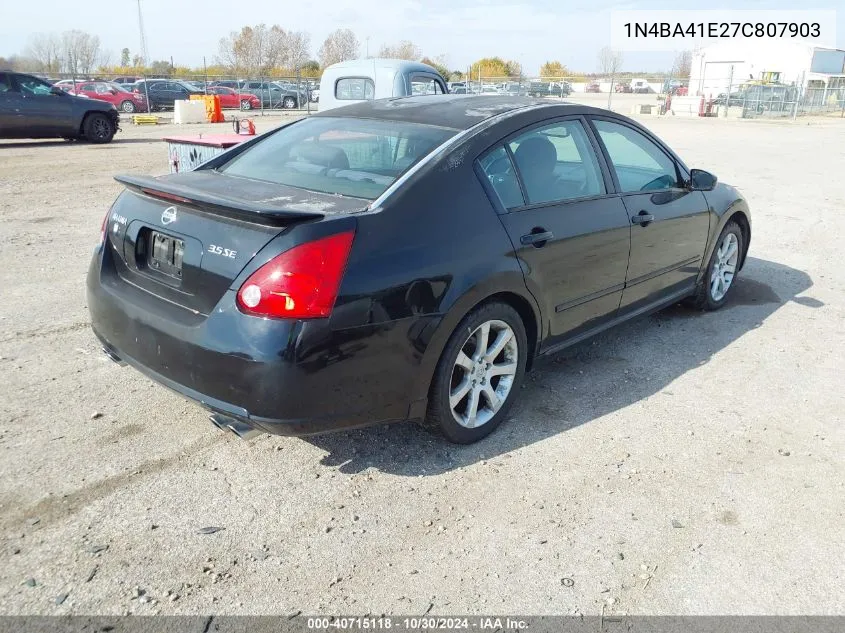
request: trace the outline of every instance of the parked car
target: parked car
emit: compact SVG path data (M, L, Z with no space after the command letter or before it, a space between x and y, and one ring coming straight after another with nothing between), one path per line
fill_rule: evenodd
M617 324L686 299L701 310L724 307L744 263L751 234L748 205L739 192L705 171L690 168L648 129L617 113L579 105L522 98L446 95L367 101L296 121L221 154L192 171L158 177L118 176L126 188L105 216L86 282L92 329L108 355L211 409L214 423L247 438L257 432L305 434L407 419L419 419L454 442L469 443L488 435L505 419L532 362Z
M798 89L794 86L773 83L767 84L750 83L740 86L738 90L729 95L722 93L711 103L718 105L728 105L734 107L742 107L750 111L759 113L768 112L787 112L791 111L798 96Z
M237 80L218 80L209 83L209 86L218 86L230 88L234 90L239 90L244 82Z
M688 93L688 86L684 84L681 80L674 79L665 81L662 87L662 91L663 93L675 96L686 96Z
M143 79L143 77L139 76L120 76L111 80L111 82L123 85L133 84Z
M119 113L112 104L102 101L75 96L43 80L28 74L12 72L0 72L0 138L49 138L84 139L94 143L109 143L119 129Z
M254 95L258 98L265 108L280 108L291 109L299 107L303 99L302 95L298 92L286 89L274 82L250 81L245 81L241 87L241 91L250 93Z
M149 102L150 110L156 110L173 109L175 101L180 100L189 100L191 95L200 95L205 93L189 85L176 80L166 80L158 79L156 80L148 80L136 82L132 87L133 91L149 97Z
M633 93L640 94L646 94L651 92L651 88L649 84L646 80L642 79L635 79L630 82L630 86Z
M63 79L57 81L51 84L67 92L73 90L75 86L78 86L84 82L89 80L79 79Z
M242 93L227 87L221 86L210 86L207 93L211 95L216 95L220 97L221 107L227 109L238 108L242 110L249 110L261 107L261 102L254 94L242 92Z
M557 97L568 96L572 90L568 83L552 82L530 82L527 92L529 96L542 97L549 97L547 96Z
M433 67L422 63L391 59L359 59L345 61L330 66L325 69L321 78L321 86L327 87L327 95L321 95L320 111L324 112L328 110L357 102L385 98L429 94L443 95L448 92L445 80Z
M632 93L633 89L630 84L622 83L618 83L614 85L614 91L617 93Z
M104 101L111 103L119 110L126 113L144 112L148 109L145 95L131 91L119 84L104 82L78 82L75 89L69 90L74 94Z
M585 92L590 93L601 93L600 84L594 81L587 84L585 88Z

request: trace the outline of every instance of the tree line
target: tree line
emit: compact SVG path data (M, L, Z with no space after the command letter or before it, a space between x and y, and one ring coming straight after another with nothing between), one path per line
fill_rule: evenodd
M113 74L186 75L285 76L319 77L323 68L338 62L361 57L361 47L357 36L349 29L338 29L329 34L317 49L316 59L311 56L312 45L310 33L302 31L289 31L276 24L269 26L262 24L245 26L220 39L216 55L201 68L175 65L172 60L148 60L126 48L122 49L118 63L112 63L111 53L102 49L99 37L79 30L33 35L23 54L0 60L0 68L51 74ZM481 58L465 69L450 68L445 55L429 56L424 54L421 48L408 39L392 44L382 45L374 56L419 61L431 65L447 80L487 78L522 79L525 71L519 62L495 56ZM621 51L605 47L598 54L597 65L601 75L616 75L621 73L623 58ZM550 60L541 65L538 76L550 78L593 76L572 70L558 60ZM672 71L673 77L688 77L692 54L685 50L676 56Z

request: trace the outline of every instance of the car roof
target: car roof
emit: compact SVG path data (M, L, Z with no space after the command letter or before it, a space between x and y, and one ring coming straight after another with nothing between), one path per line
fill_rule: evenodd
M563 115L582 111L584 106L562 101L551 102L547 100L499 95L456 95L449 94L403 97L366 101L330 110L322 113L318 112L315 116L366 118L399 121L444 127L461 130L467 129L493 116L530 107L556 107Z
M437 72L432 66L420 62L401 59L387 58L368 58L364 59L358 58L339 62L328 67L327 69L355 69L364 66L368 68L387 68L402 72L410 72L417 71L428 72L433 70Z

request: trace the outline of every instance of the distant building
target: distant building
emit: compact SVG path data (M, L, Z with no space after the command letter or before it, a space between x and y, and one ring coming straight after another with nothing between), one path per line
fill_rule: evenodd
M721 43L700 49L693 54L689 87L689 95L701 95L708 97L735 91L743 84L751 82L777 83L795 86L826 101L830 95L842 99L845 92L845 50L814 47L802 42L775 41L766 43L737 41Z

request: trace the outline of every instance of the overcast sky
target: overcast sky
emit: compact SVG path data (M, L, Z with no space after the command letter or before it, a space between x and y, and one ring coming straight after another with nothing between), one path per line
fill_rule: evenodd
M261 0L239 3L228 0L141 0L149 53L152 60L172 58L177 65L199 66L205 54L209 64L214 62L220 37L246 24L278 24L287 30L303 30L311 34L311 52L313 58L329 31L343 27L352 29L359 39L363 56L368 36L371 55L383 44L409 39L431 57L444 53L451 68L462 69L479 57L496 55L521 62L526 73L535 73L544 60L557 59L573 70L596 71L598 50L610 42L610 10L615 9L702 9L700 0L621 1L617 0L402 0L324 0L320 2ZM134 56L139 50L137 0L39 0L31 2L4 0L0 25L0 56L23 52L32 33L80 29L100 36L104 48L112 52L112 62L118 62L121 48L128 47ZM674 55L669 52L625 53L623 70L669 70ZM733 9L793 9L799 6L786 0L734 0L723 4ZM845 11L840 0L814 0L808 5L818 9L838 9L837 40L839 48L845 47Z

